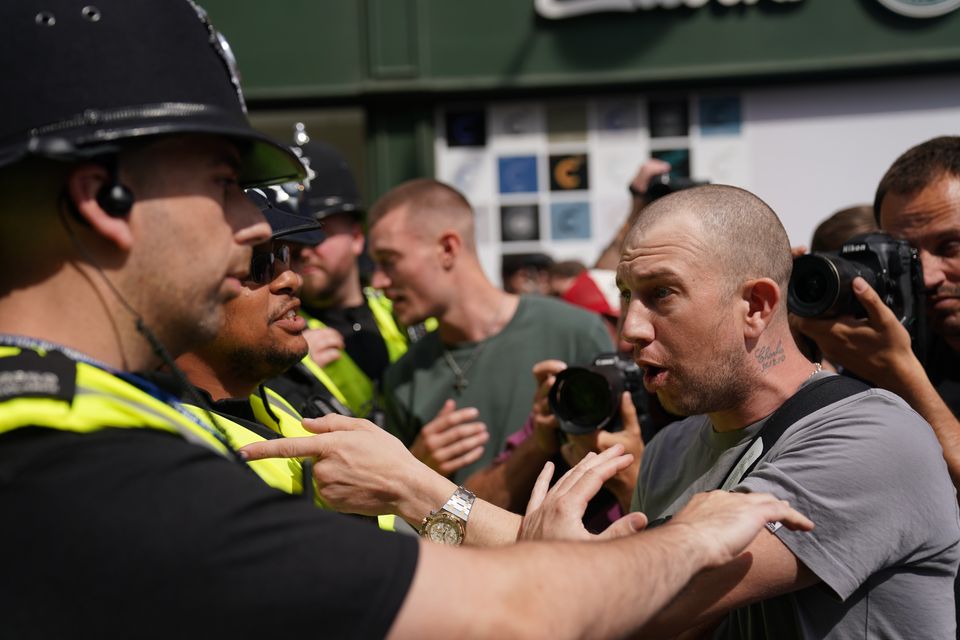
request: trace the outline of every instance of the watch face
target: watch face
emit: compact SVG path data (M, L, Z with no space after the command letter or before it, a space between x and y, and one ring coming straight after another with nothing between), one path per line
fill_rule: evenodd
M457 519L446 514L439 514L433 520L426 525L424 537L434 542L449 545L457 545L461 544L464 534L464 530L461 522Z

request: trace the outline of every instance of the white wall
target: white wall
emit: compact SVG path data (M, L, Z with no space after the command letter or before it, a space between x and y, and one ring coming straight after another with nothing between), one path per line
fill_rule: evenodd
M896 157L913 145L939 135L960 135L960 74L915 79L862 81L839 84L798 86L787 88L742 91L744 123L743 135L748 158L745 187L765 199L781 217L793 244L807 244L817 224L836 210L853 204L872 203L876 186L883 174Z

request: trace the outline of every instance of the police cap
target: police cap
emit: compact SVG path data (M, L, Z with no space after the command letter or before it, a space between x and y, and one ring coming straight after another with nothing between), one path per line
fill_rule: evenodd
M72 162L115 152L130 139L169 134L200 133L221 135L236 141L242 157L239 180L245 185L268 184L303 178L303 166L290 150L255 131L249 124L233 55L225 39L215 30L203 10L191 0L92 0L88 3L71 0L19 0L0 3L0 58L4 63L7 90L0 104L0 168L33 155Z
M280 187L264 187L262 188L250 188L245 191L248 198L261 210L271 227L272 232L271 239L282 239L287 241L310 246L314 246L324 241L325 235L320 229L322 224L313 217L306 217L297 213L285 205L285 200L289 197Z

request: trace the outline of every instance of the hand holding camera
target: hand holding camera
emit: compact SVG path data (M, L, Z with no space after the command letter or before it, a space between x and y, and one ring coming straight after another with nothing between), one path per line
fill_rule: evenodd
M908 333L908 341L921 364L925 360L926 334L925 297L922 269L917 251L906 242L882 233L870 233L856 236L842 245L840 251L802 255L795 259L788 292L788 306L791 313L804 319L850 317L872 321L858 325L868 324L889 334L885 339L893 339L896 328L886 322L891 318ZM797 325L800 330L814 339L829 359L834 360L827 351L844 351L836 341L841 335L826 335L823 328L835 325L854 326L847 318L819 324L801 320ZM872 291L879 306L871 310L863 304L862 286L858 291L852 286L857 277L864 279L864 285ZM839 357L835 361L856 372L857 363L849 357ZM869 346L883 348L884 344L863 344L864 349ZM862 351L861 357L872 356L872 351ZM821 344L821 337L826 338L826 344Z

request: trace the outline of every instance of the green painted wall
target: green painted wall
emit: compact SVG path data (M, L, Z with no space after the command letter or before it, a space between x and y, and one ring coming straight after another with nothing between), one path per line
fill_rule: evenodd
M531 0L279 0L203 0L217 27L227 35L237 54L250 99L318 99L400 92L457 92L465 90L494 90L687 80L698 81L777 74L878 70L960 62L960 11L932 20L909 19L892 13L875 0L802 0L785 4L764 0L753 6L724 7L714 0L702 8L595 14L556 21L537 17Z
M746 84L842 74L900 74L926 69L960 68L960 11L930 20L909 19L892 13L875 0L801 0L789 3L761 0L754 6L723 7L715 0L701 8L596 14L556 21L538 17L530 0L200 0L231 44L238 58L244 89L255 111L311 110L314 117L331 106L358 108L362 142L346 152L365 157L354 164L369 202L400 180L433 173L433 113L436 105L464 98L487 99L521 93L593 93L606 87L639 91L670 85L701 87L723 82ZM271 127L287 132L298 115L291 111L291 123L270 119Z

